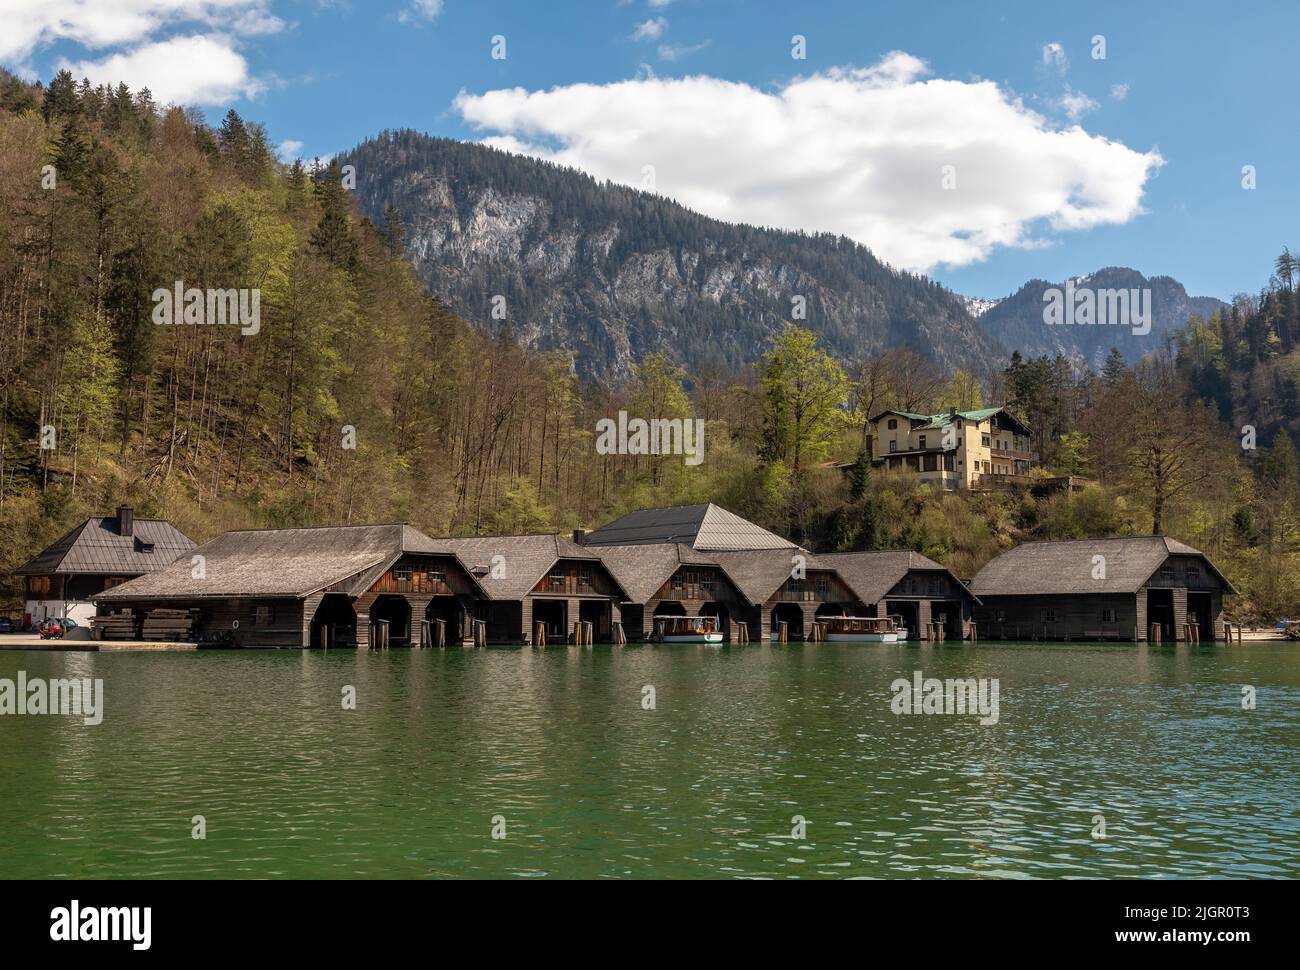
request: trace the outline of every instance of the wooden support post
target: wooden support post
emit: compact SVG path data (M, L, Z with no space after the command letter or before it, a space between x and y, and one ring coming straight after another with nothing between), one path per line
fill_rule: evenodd
M426 649L430 647L432 640L432 626L429 620L425 619L420 621L420 630L419 643L420 649Z
M323 624L320 629L319 634L319 646L324 650L328 650L329 638L329 627L327 624Z
M975 622L971 621L968 627L968 639L972 642L977 642L978 640L977 626Z
M625 645L627 642L625 633L621 622L617 623L613 623L611 627L611 636L612 642L616 645Z
M435 636L434 641L436 646L440 649L445 649L446 645L446 621L443 619L438 619L434 621L435 625Z
M1160 644L1162 643L1162 636L1163 630L1161 624L1151 624L1149 637L1149 641L1153 643Z
M735 627L738 632L736 642L742 644L749 644L748 622L742 621Z
M780 643L788 643L788 621L779 621L778 630L778 638Z
M546 627L544 622L540 621L536 621L534 625L534 635L533 642L535 647L544 649L547 645Z

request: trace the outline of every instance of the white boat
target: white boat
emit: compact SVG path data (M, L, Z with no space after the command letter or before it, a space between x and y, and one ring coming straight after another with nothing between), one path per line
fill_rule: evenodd
M819 621L826 625L826 642L865 643L892 643L907 639L907 631L897 621L896 617L862 617L843 616L839 617L826 617Z
M655 619L657 638L663 643L723 643L723 635L719 628L717 617L711 616L662 616Z

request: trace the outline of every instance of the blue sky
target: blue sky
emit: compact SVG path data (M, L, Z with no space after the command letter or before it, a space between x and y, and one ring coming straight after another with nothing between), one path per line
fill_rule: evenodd
M288 0L104 0L93 21L69 0L49 0L48 8L0 0L0 14L27 13L0 33L0 64L45 79L66 62L93 76L176 92L217 120L229 105L266 125L273 141L310 156L340 151L381 130L401 127L519 147L636 185L653 164L656 190L723 218L850 233L896 263L923 269L959 292L996 298L1034 277L1058 280L1112 264L1176 276L1195 294L1227 296L1265 284L1272 258L1291 237L1300 207L1300 127L1295 120L1300 58L1300 3L790 3L731 0L597 0L567 3L442 1L382 3ZM946 151L955 163L955 191L937 194ZM1242 189L1244 165L1256 166L1257 189ZM795 34L806 37L806 60L790 56ZM506 38L505 59L491 58L492 37ZM1098 34L1105 36L1105 59L1092 57ZM1061 201L1078 184L1087 198Z

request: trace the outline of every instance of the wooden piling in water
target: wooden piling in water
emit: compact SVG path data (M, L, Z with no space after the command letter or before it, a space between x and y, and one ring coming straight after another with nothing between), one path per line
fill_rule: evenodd
M544 622L540 621L535 621L533 643L535 648L545 649L547 645L546 628Z
M616 645L625 645L627 641L623 627L621 623L613 623L611 627L611 634L612 642Z
M778 632L778 639L780 643L788 643L788 621L779 621Z

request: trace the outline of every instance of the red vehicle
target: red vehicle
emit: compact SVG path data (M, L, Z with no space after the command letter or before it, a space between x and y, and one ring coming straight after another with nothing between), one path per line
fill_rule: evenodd
M51 639L62 639L66 632L64 623L57 619L49 619L41 623L39 630L40 639L44 640Z

